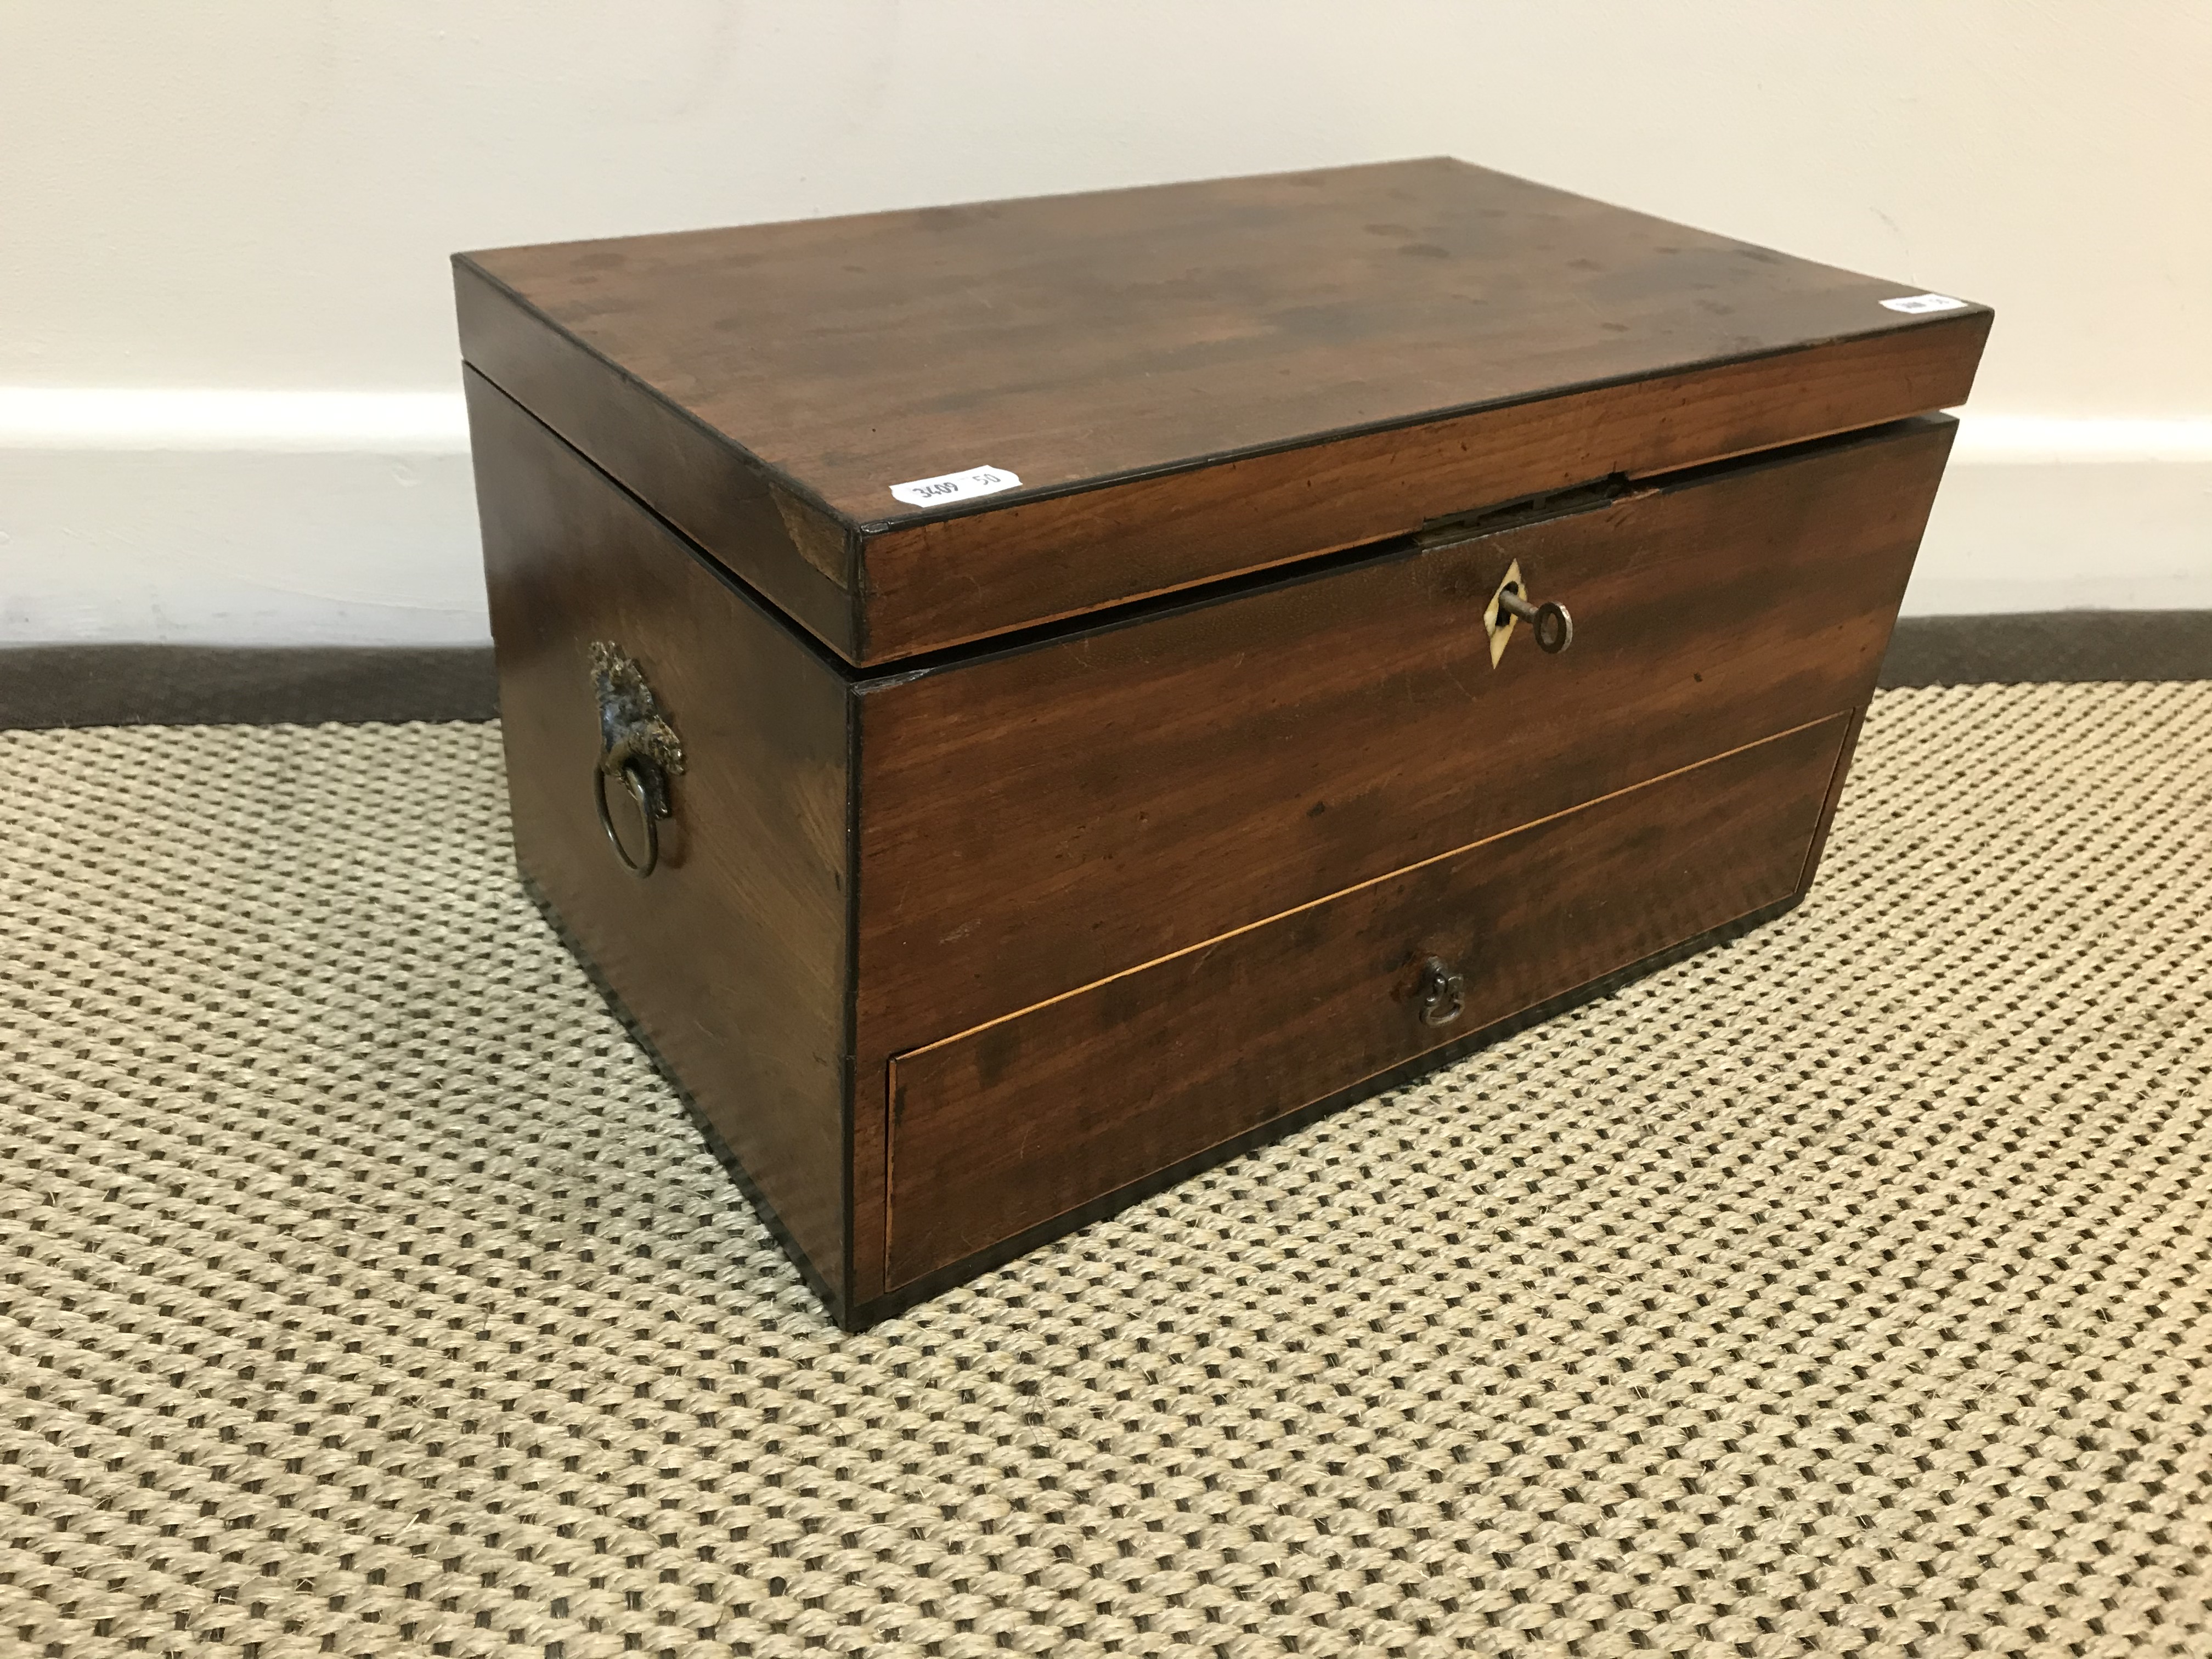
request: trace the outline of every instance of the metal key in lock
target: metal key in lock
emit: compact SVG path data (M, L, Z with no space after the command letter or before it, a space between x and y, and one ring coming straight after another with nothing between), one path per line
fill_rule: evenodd
M1574 641L1573 618L1565 606L1553 600L1534 605L1527 597L1525 582L1516 559L1510 567L1485 613L1484 621L1489 633L1492 665L1501 659L1515 620L1528 622L1539 647L1549 655L1563 652Z
M1531 605L1516 588L1509 587L1501 591L1498 602L1501 610L1531 624L1539 647L1547 653L1555 654L1567 648L1574 638L1571 615L1559 603L1550 600L1540 605Z

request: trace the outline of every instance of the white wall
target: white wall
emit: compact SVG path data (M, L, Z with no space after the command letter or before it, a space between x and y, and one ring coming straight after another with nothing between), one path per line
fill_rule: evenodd
M1910 604L1917 611L2212 604L2212 9L2180 0L2068 5L2021 0L1708 0L1419 3L1413 0L232 0L177 8L131 0L10 0L0 29L0 639L460 641L483 632L444 257L455 249L1447 152L1786 250L1994 303L2000 319Z

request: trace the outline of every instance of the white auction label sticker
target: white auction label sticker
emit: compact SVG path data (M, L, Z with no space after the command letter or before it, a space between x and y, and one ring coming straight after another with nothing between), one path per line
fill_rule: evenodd
M1967 302L1958 299L1936 294L1929 293L1910 296L1887 299L1879 302L1882 307L1897 312L1914 314L1944 311L1965 307Z
M977 497L1020 487L1021 480L1012 471L988 466L890 485L890 491L898 501L922 507Z

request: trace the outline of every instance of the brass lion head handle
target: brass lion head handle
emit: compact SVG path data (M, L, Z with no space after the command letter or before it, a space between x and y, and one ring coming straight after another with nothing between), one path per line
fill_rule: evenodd
M678 733L659 712L653 695L638 664L611 641L594 641L589 647L591 674L600 722L600 749L593 773L595 809L599 824L623 866L640 879L652 874L659 857L659 822L672 816L670 778L684 771L684 751ZM618 781L635 805L642 829L643 854L634 856L615 828L606 788L611 778Z

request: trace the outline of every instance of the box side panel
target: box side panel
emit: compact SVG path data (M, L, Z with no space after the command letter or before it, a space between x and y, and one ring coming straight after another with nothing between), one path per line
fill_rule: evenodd
M1978 311L1892 331L1351 436L926 523L886 528L866 538L860 552L866 613L861 661L876 663L1417 530L1437 518L1610 477L1641 477L1881 423L1961 404L1969 392L1991 315Z
M836 670L497 387L466 374L517 858L578 949L736 1160L816 1285L841 1309L849 1303L846 1237L849 688ZM624 870L598 817L593 783L602 750L601 700L592 676L592 646L605 641L635 662L683 748L655 869L641 880ZM610 821L636 858L644 852L638 806L617 781L606 787Z
M557 328L463 258L453 266L461 343L465 361L705 550L715 560L848 661L856 650L853 543L846 524L730 441L702 426Z

